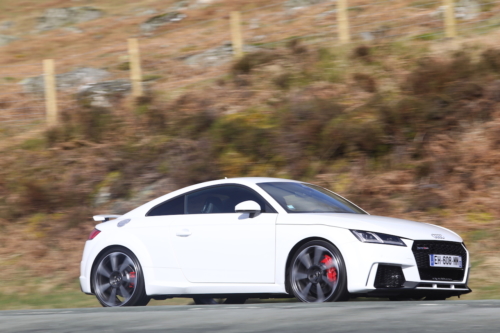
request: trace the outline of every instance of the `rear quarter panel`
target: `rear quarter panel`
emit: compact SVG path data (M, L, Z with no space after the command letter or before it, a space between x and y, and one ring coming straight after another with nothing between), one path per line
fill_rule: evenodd
M85 281L82 285L83 292L90 292L91 271L94 263L99 254L105 249L111 246L121 246L127 248L135 254L141 264L146 282L155 280L154 271L152 268L152 261L147 249L141 239L134 234L134 229L129 227L132 222L121 228L116 226L118 221L107 222L96 226L97 229L101 230L101 233L92 240L86 241L81 266L81 280ZM146 290L147 292L147 283Z

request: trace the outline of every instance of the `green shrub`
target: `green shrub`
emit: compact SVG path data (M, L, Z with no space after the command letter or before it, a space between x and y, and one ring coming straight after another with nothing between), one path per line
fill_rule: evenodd
M377 85L375 79L371 76L367 74L361 73L356 73L352 76L357 85L363 90L367 92L374 93L377 91Z
M371 62L371 54L372 52L370 47L365 45L360 45L356 47L355 47L352 52L352 57L356 59L360 59L366 62Z
M371 155L387 152L387 148L384 142L384 134L382 126L376 119L371 119L367 117L352 115L345 115L333 119L327 124L322 132L322 153L328 158L332 158L341 156L347 153L358 151Z
M336 83L342 82L345 74L345 69L338 65L341 58L337 53L330 49L326 48L320 48L318 51L318 60L315 66L314 76L308 74L308 85L316 81L326 81Z
M471 100L480 98L484 95L484 90L482 86L477 83L468 81L458 81L449 84L445 91L445 94L451 97L454 101L463 100Z
M217 161L215 158L217 150L212 141L208 136L204 136L196 141L187 139L182 139L178 138L171 141L165 146L166 152L163 157L165 162L169 164L169 176L174 179L178 186L185 186L210 180L222 178Z
M292 80L292 75L289 73L283 73L277 76L272 79L273 83L278 87L284 90L286 90L290 88Z
M327 99L311 99L304 96L298 96L299 100L290 99L288 108L279 113L280 129L284 141L291 143L296 143L296 149L305 150L313 154L318 153L322 140L321 134L324 127L331 119L340 115L343 111L343 107L331 100ZM293 135L293 139L288 137Z
M20 148L26 150L39 150L45 148L47 144L46 139L42 137L43 138L32 138L28 139L21 143Z
M162 78L164 76L152 74L147 74L143 76L142 81L145 82L157 80Z
M209 130L216 119L217 115L208 108L204 108L195 112L185 113L174 109L170 110L166 113L166 117L168 124L168 134L186 138L190 138L194 139L199 137L204 133Z
M405 97L398 101L394 109L396 118L396 124L399 126L412 126L418 124L427 119L427 106L422 98Z
M273 148L272 145L275 134L275 122L271 115L253 110L244 112L223 116L216 120L211 129L210 133L216 147L221 151L230 148L239 153L255 159L264 159L272 157Z
M486 69L491 70L497 73L500 73L500 49L489 49L485 51L481 54L482 65L486 68Z
M256 52L246 54L234 63L231 70L234 75L243 74L248 74L255 68L261 65L269 63L277 59L278 55L270 51L258 51Z
M116 120L111 111L105 108L91 107L76 109L73 120L73 125L77 133L83 136L84 139L99 143L103 141L103 139L109 131L113 131L116 124Z
M464 52L457 52L451 60L439 60L434 58L426 57L419 59L417 67L408 76L403 88L415 95L419 95L437 93L442 93L451 82L458 80L469 79L477 72L477 65L472 62L470 56Z
M130 62L126 61L128 62L123 62L117 65L116 64L116 69L124 71L126 71L130 70Z
M291 50L293 54L298 55L302 55L308 52L307 48L303 45L301 44L299 39L292 39L287 43L287 47Z
M138 116L142 119L146 128L152 133L163 133L167 126L165 113L160 106L153 104L154 100L152 96L146 95L136 99L136 107L135 111Z
M442 37L442 33L423 33L425 34L420 34L415 36L414 38L418 40L429 41L436 40Z

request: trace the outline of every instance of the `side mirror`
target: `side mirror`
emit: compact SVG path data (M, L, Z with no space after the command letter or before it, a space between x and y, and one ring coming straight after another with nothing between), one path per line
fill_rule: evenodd
M242 202L237 205L236 204L235 211L237 213L248 213L250 218L252 218L257 214L261 212L261 208L259 204L254 201L249 200L251 201L246 201Z

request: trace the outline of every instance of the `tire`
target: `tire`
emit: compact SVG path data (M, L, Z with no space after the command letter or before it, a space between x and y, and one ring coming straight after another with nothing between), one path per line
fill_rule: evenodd
M308 242L300 247L293 256L287 272L287 280L288 288L299 301L308 303L319 302L345 301L349 299L349 294L347 290L347 275L344 261L340 252L336 247L326 241L317 240Z
M113 247L101 253L95 262L91 275L92 279L92 286L96 297L103 307L140 306L144 306L148 304L151 298L146 295L144 276L141 266L136 256L129 249L118 247Z

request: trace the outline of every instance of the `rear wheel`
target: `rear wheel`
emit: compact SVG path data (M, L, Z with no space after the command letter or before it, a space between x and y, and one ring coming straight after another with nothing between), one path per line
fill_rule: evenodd
M105 307L134 306L146 306L151 299L145 294L144 277L139 261L133 253L127 249L123 248L111 248L100 255L92 272L92 279L93 289L96 296L101 305Z
M347 275L343 259L338 249L328 242L319 241L311 241L305 244L298 249L292 258L290 267L288 269L288 283L291 290L296 298L303 302L317 302L340 301L348 300L349 296L347 289Z

